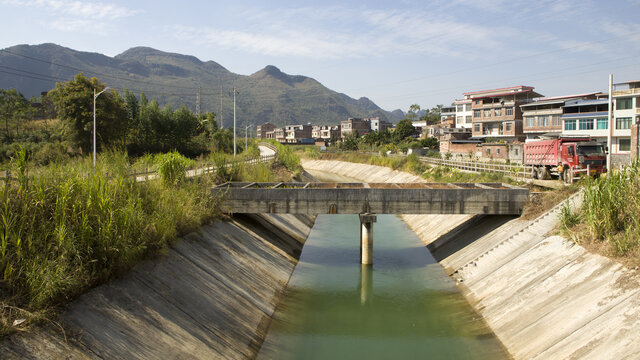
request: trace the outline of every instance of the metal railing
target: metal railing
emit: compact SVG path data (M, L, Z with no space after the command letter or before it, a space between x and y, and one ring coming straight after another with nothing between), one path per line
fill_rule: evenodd
M442 159L427 157L420 157L420 160L424 162L432 165L454 167L461 170L477 172L489 172L500 173L512 176L517 179L534 178L534 166L532 165L499 163L452 159ZM572 183L590 174L590 165L587 165L587 169L568 169L568 173L569 178L568 183Z
M200 164L192 168L186 169L186 176L191 177L198 176L215 172L217 168L215 164L206 163L204 164ZM132 171L126 176L135 178L137 182L140 182L155 179L159 176L156 171L147 168L142 171ZM273 154L243 160L244 164L251 165L273 161L277 158L277 154ZM15 180L17 177L6 169L5 171L0 171L0 180ZM236 161L226 161L223 166L226 168L231 168ZM106 177L111 177L107 172Z
M488 172L501 173L519 178L519 177L526 178L531 178L533 173L533 166L520 164L511 164L465 160L453 159L442 159L427 157L420 157L421 161L434 165L453 167L463 170L477 172Z
M193 168L187 169L186 172L186 177L193 177L213 173L219 168L214 164L205 163ZM135 177L137 182L145 181L155 179L158 175L156 171L147 171L129 174L130 177ZM270 155L260 156L255 158L245 159L243 162L244 164L251 165L273 161L277 158L277 154ZM223 167L226 168L230 168L239 161L226 161Z

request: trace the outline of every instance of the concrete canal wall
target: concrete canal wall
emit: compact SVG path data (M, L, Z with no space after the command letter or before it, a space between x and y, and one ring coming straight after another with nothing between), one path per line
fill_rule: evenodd
M580 246L552 234L561 207L556 208L531 222L511 217L492 216L483 218L463 215L404 215L403 218L429 248L448 274L455 279L470 303L484 319L515 359L613 359L638 358L640 350L640 284L636 270L630 270L604 257L590 253ZM302 162L305 169L335 173L370 182L395 182L424 181L421 178L382 167L334 161L307 161ZM578 206L581 200L579 194L571 199L572 206Z
M314 217L300 215L241 215L227 221L217 221L181 239L161 258L143 262L122 278L91 290L71 304L60 318L65 330L53 323L34 333L14 335L0 344L0 359L247 359L254 358L260 348L275 309L293 271L305 240L313 225Z

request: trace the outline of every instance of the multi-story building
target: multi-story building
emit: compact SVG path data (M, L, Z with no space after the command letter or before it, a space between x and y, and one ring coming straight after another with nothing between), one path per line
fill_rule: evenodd
M378 117L377 117L375 118L363 119L365 120L369 120L370 124L370 127L371 131L376 131L381 132L387 129L393 128L393 124L384 120L382 120Z
M636 80L615 84L612 94L613 108L613 135L617 140L612 142L612 147L617 152L619 162L628 164L632 155L637 156L639 151L636 139L632 147L632 127L635 131L633 138L637 139L638 126L634 128L634 125L640 124L640 80ZM616 163L612 156L612 163ZM617 154L613 151L612 154Z
M292 144L299 143L303 139L310 139L312 136L312 125L287 125L285 128L285 138L287 143L294 143Z
M456 107L457 106L454 105L450 106L443 106L440 110L441 123L443 123L447 121L451 121L451 120L455 121L456 117Z
M315 139L319 139L319 138L327 140L332 138L336 139L340 137L340 127L336 125L317 125L312 127L312 137Z
M562 136L590 136L596 141L606 143L609 131L608 114L608 99L597 99L593 100L574 100L565 102L563 109L562 121L563 125Z
M268 122L257 126L257 138L260 139L266 139L267 137L267 133L272 132L274 131L275 127L274 125Z
M287 142L286 137L286 132L284 128L276 128L273 130L273 134L272 138L281 143L285 143Z
M522 112L519 106L534 100L543 96L534 91L534 87L526 86L516 86L507 88L470 92L464 94L465 100L472 100L472 122L473 126L472 131L473 138L484 138L488 137L499 138L510 142L524 139L522 120Z
M581 94L544 98L528 103L520 105L523 118L523 132L526 137L526 141L554 138L558 137L563 133L562 120L563 108L566 102L577 100L591 100L596 99L597 93Z
M466 128L471 129L472 127L473 114L472 105L472 100L470 99L455 100L453 104L455 107L455 128Z
M362 136L367 134L371 132L371 124L369 119L356 118L348 118L347 120L341 121L341 137L345 138L345 136L354 132L354 130L358 134Z

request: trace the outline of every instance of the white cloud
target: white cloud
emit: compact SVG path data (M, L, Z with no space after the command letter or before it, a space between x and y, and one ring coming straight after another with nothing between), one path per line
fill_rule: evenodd
M258 54L323 58L354 58L393 54L434 54L452 56L467 56L480 45L484 50L499 46L498 37L494 36L499 31L501 39L513 36L514 31L510 29L477 25L457 21L447 16L423 11L409 10L374 10L339 7L328 8L299 8L282 10L246 9L242 12L243 24L251 24L249 28L235 29L225 29L221 27L201 27L177 25L168 28L168 32L173 33L181 40L187 40L202 46L221 46Z
M69 0L0 0L0 4L7 5L25 7L33 7L42 9L51 13L57 16L62 15L77 18L75 21L85 20L89 19L96 20L114 20L132 16L140 12L140 11L127 8L109 3L91 1Z

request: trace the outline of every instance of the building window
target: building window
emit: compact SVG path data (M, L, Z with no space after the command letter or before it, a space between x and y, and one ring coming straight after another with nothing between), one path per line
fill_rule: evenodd
M513 116L513 108L506 108L505 115L506 116Z
M630 143L630 139L619 139L619 146L618 150L621 151L630 151L631 148Z
M486 118L491 117L491 110L489 109L485 109L484 112L484 117Z
M580 119L579 122L579 130L593 130L594 126L594 123L593 119Z
M631 127L631 117L627 117L623 118L616 118L616 129L630 129Z
M478 105L480 104L480 100L475 100L475 104Z
M506 128L506 132L511 132L512 130L512 123L507 123L505 124Z
M539 116L538 119L538 126L544 127L548 127L549 125L549 117L547 116Z
M471 106L472 108L471 104L465 104L465 111L471 111Z
M529 127L534 127L535 125L535 117L531 116L528 116L524 119L526 119L526 126Z
M474 124L474 132L480 132L481 130L480 124Z
M606 118L598 118L597 121L597 129L600 130L604 129L608 129L608 119Z
M465 119L465 123L472 123L472 116L468 115L467 115Z
M473 117L478 118L482 117L481 116L481 110L474 110L473 115Z
M457 105L456 107L456 111L459 112L463 112L463 105Z
M501 116L502 110L503 109L497 108L495 109L494 110L494 116Z
M463 116L458 116L456 119L456 123L459 124L461 124L463 121Z
M576 120L565 120L564 123L564 130L576 130Z
M632 107L632 98L618 98L620 99L616 99L616 110L622 110L631 109Z
M562 122L561 117L560 115L552 115L552 125L555 126L562 126Z
M489 155L491 154L491 149L489 148L486 149L486 154Z

